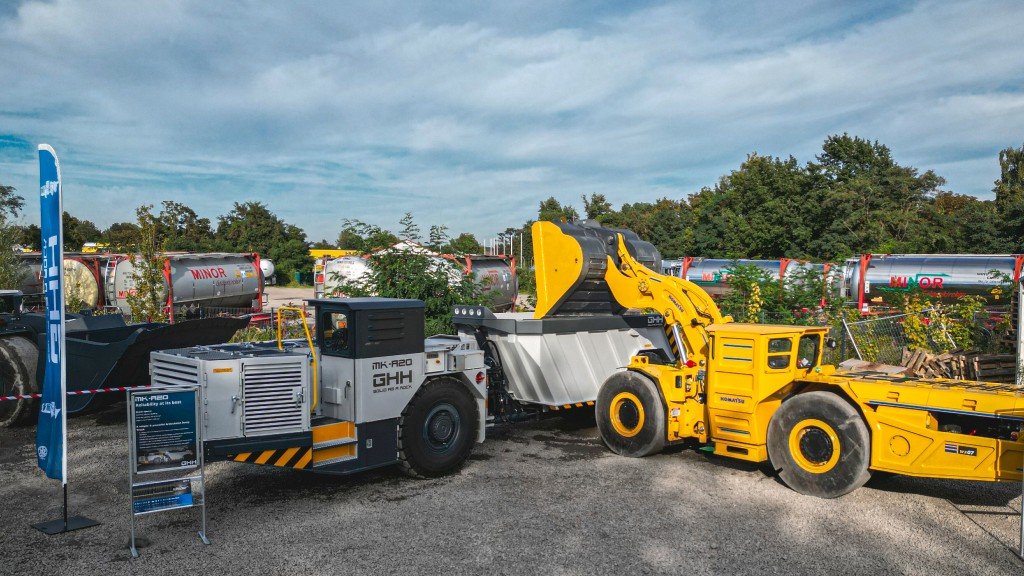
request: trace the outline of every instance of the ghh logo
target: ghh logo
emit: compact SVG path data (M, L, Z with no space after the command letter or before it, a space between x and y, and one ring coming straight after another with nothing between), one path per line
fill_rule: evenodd
M48 450L46 446L39 446L37 450L38 456L41 459L46 459L48 454Z
M41 192L41 197L45 198L52 195L56 194L58 190L59 186L59 181L48 181L40 188Z
M45 414L49 415L54 418L58 417L61 409L56 407L56 403L54 402L43 403L40 410L41 414Z

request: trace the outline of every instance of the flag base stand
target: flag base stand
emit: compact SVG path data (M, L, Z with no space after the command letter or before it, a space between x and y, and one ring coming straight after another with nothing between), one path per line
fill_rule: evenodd
M68 506L67 484L63 483L63 513L62 518L50 521L33 524L31 526L49 535L54 535L99 525L100 522L81 516L76 516L69 518L67 514Z
M76 516L65 519L58 519L41 523L33 524L32 527L49 535L54 535L99 525L99 522L83 516Z

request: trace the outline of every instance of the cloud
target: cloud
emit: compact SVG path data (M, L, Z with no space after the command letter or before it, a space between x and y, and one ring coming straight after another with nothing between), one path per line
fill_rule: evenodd
M252 1L240 3L54 0L24 2L0 16L0 180L25 194L36 186L35 143L47 141L61 154L68 210L101 226L133 219L135 206L174 199L215 221L237 202L260 200L283 219L304 229L311 240L336 239L342 219L355 218L395 229L404 212L413 212L423 230L436 223L483 237L536 217L538 202L550 196L580 207L579 196L602 192L613 204L685 197L739 166L749 152L811 160L829 134L846 132L887 144L899 162L946 176L948 190L987 197L998 174L997 150L1021 144L1024 55L1014 47L1024 16L1016 2L823 3L807 0L781 4L734 2L509 2L486 7L475 3L384 2L352 6Z

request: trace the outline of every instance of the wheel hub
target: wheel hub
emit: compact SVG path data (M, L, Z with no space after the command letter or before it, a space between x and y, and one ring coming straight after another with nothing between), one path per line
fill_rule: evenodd
M799 422L792 430L789 437L789 451L796 464L806 471L816 474L821 474L831 471L838 463L841 453L841 447L838 435L831 425L821 420L813 419L807 419Z
M632 437L637 435L643 427L645 420L645 415L643 405L639 398L631 392L621 392L613 398L609 408L610 421L616 433L623 437Z
M800 450L806 459L811 462L820 465L824 464L830 459L833 452L833 446L830 437L824 431L819 428L808 428L802 435L799 442Z
M450 447L458 437L461 425L461 420L455 407L446 403L434 407L428 414L424 422L423 438L427 446L436 451L441 451Z

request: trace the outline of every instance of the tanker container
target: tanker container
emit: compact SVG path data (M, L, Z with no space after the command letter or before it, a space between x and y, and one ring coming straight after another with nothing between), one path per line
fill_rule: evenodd
M257 254L208 253L204 254L172 254L163 256L166 260L163 271L163 283L158 296L172 315L183 313L187 315L209 308L232 308L238 315L260 311L262 307L262 284ZM116 306L125 314L130 314L128 296L136 292L135 263L140 256L129 257L125 256L113 261L107 266L106 286L108 302Z
M889 255L865 255L845 261L840 294L847 302L856 303L859 309L883 303L883 296L907 294L917 289L927 295L946 301L952 301L964 296L980 296L990 305L1008 305L1011 294L1003 294L1003 285L1019 281L1024 255L941 255L893 254Z
M314 273L314 293L316 298L323 298L340 297L339 289L341 285L346 283L361 284L368 279L371 269L367 259L359 256L352 256L348 255L335 258L326 257L316 261Z
M64 256L64 284L65 300L69 306L74 304L76 309L95 309L103 305L101 285L101 270L106 257L73 254ZM20 289L24 296L24 301L27 307L40 309L45 308L45 298L42 279L42 257L40 253L27 253L19 255L22 277Z
M518 281L513 266L507 259L496 256L484 256L475 255L466 257L466 272L480 289L485 298L489 308L496 312L509 312L514 311L518 292Z
M737 265L753 265L767 272L772 277L778 280L782 262L778 260L738 260L693 258L682 277L698 285L709 294L712 298L719 299L727 295L731 290L729 282L734 270Z
M264 285L276 285L276 275L275 277L276 268L272 260L264 258L260 259L260 263L259 267L263 278Z

